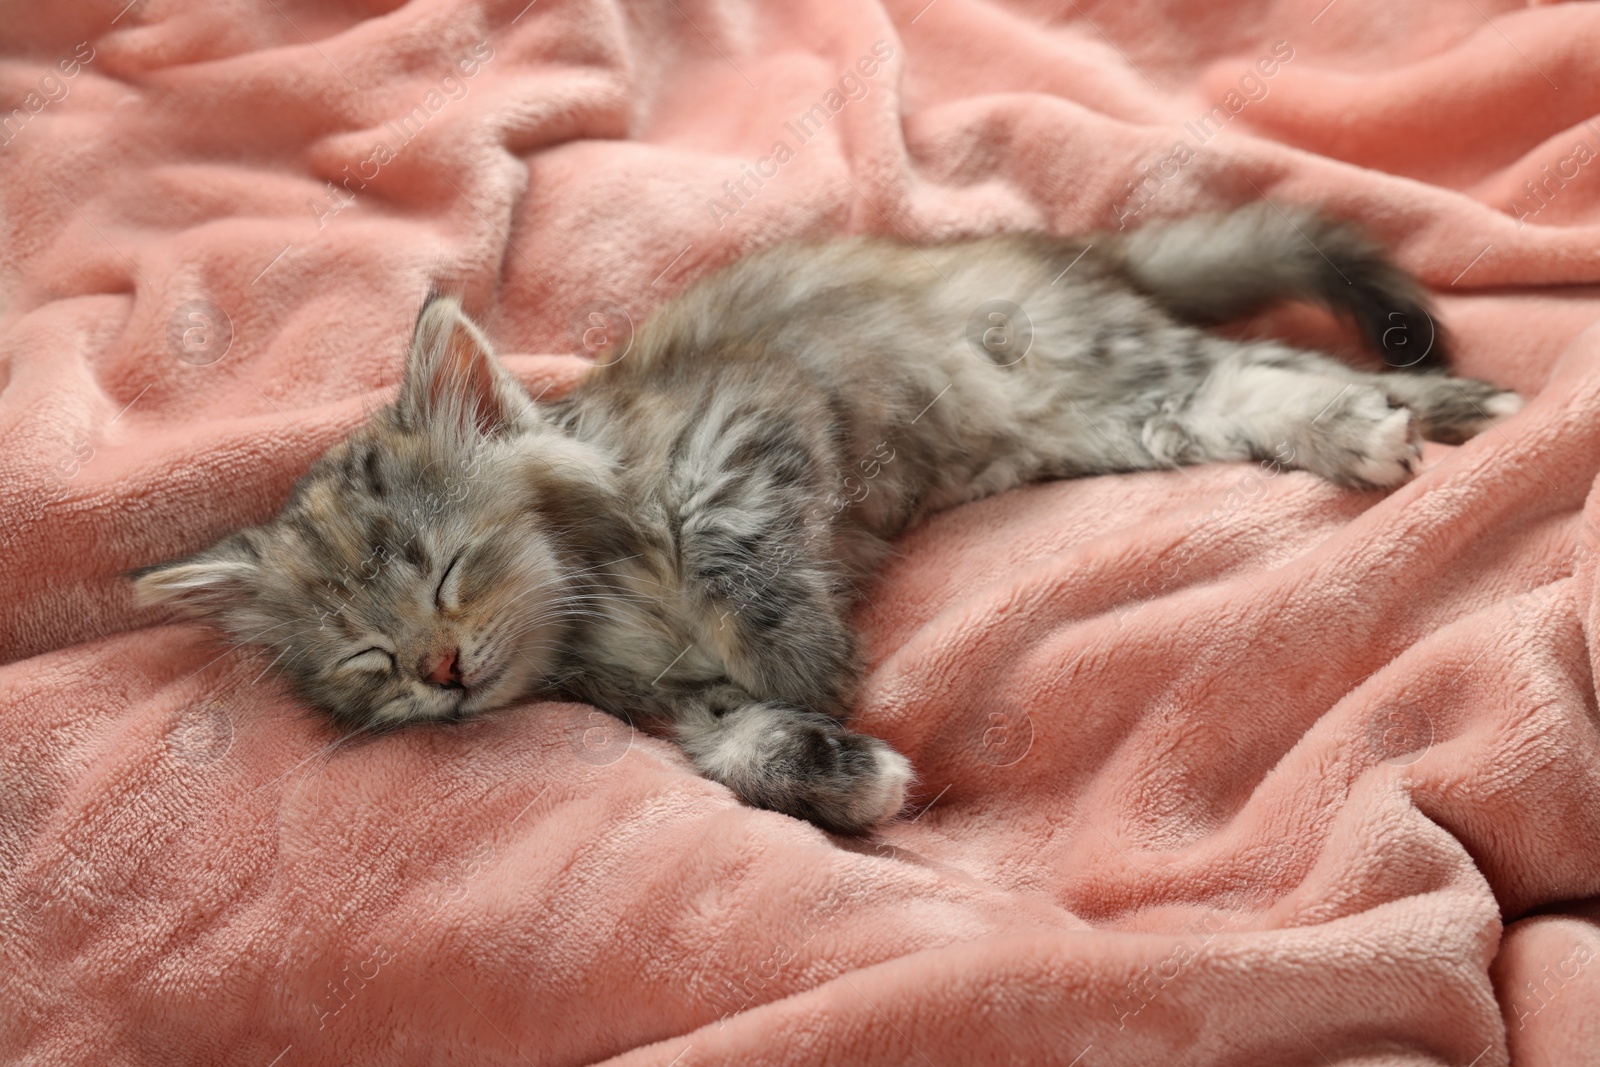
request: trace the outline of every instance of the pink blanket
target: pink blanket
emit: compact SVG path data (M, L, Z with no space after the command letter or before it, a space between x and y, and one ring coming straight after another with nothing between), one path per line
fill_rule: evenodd
M1287 0L1231 10L1155 2L426 0L336 4L95 0L10 7L0 72L0 315L0 659L0 1060L33 1064L839 1064L1570 1065L1600 1058L1600 720L1593 667L1600 622L1600 328L1600 170L1600 7L1467 1ZM1076 232L1260 199L1317 203L1369 223L1440 296L1463 371L1525 392L1528 409L1465 447L1430 446L1419 479L1391 494L1342 491L1300 474L1236 465L1038 485L941 516L913 534L858 616L873 663L860 722L910 755L922 775L904 820L862 843L742 806L667 745L581 706L535 702L457 729L425 729L330 751L335 732L286 695L262 656L133 608L120 571L191 550L274 511L314 456L393 392L411 317L430 275L460 284L529 388L559 390L654 307L704 271L784 236L871 231L920 240L1022 227ZM1249 326L1352 353L1356 342L1327 316L1297 309Z

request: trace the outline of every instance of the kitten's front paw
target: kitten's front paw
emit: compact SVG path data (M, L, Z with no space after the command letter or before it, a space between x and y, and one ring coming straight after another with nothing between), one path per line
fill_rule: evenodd
M796 773L789 795L793 808L779 808L839 834L860 834L893 817L902 807L914 773L908 760L882 740L852 732L830 722L804 724L792 735L788 754Z
M869 818L868 827L892 819L904 806L908 789L914 779L914 771L908 759L887 744L874 738L867 738L875 747L876 769L861 808Z
M1361 488L1392 487L1412 477L1421 455L1421 436L1410 408L1393 406L1386 394L1369 387L1351 387L1335 398L1310 424L1297 465L1341 485Z
M804 819L838 834L861 834L895 815L901 808L914 773L907 759L881 740L851 731L829 716L776 702L752 702L721 715L687 722L679 728L686 750L704 774L728 786L749 804Z

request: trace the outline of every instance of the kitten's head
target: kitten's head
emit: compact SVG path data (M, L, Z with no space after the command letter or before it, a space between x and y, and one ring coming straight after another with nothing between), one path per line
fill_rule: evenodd
M398 400L316 461L279 515L267 524L235 533L195 555L135 572L138 601L169 604L215 620L239 642L263 645L299 695L347 725L376 728L422 720L452 719L507 703L538 688L552 670L570 612L561 607L573 571L547 508L553 485L596 478L574 440L546 424L520 386L497 364L483 337L451 298L434 297L420 314Z

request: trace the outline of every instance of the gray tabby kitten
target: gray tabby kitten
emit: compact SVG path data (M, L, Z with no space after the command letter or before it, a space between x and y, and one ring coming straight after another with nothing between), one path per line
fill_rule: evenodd
M215 619L238 640L278 649L278 668L301 697L357 731L463 717L543 692L561 692L677 739L697 768L747 801L844 833L862 833L900 810L913 771L889 745L845 726L861 668L846 613L898 534L930 513L1040 479L1268 458L1350 487L1392 487L1411 474L1422 437L1458 443L1521 405L1515 394L1429 369L1377 375L1278 342L1225 340L1194 325L1238 316L1280 298L1314 298L1348 315L1391 361L1430 342L1432 324L1421 289L1352 227L1301 211L1290 221L1264 206L1081 240L1006 235L918 249L876 237L780 244L719 272L666 305L641 329L627 358L593 369L564 401L536 405L500 365L454 298L432 297L421 311L397 401L317 461L277 517L186 558L135 573L141 603L170 602Z

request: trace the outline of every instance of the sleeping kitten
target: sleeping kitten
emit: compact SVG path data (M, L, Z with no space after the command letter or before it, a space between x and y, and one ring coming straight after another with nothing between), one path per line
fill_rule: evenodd
M237 639L279 649L278 667L301 697L356 730L465 716L543 692L563 692L678 739L698 769L748 801L844 833L862 832L899 811L912 770L900 753L845 726L860 668L846 613L898 534L931 513L1031 481L1204 462L1273 459L1349 487L1391 487L1411 475L1422 437L1458 443L1521 405L1516 395L1430 369L1375 375L1275 341L1227 341L1194 325L1238 316L1281 298L1314 298L1348 315L1392 363L1440 356L1422 291L1352 227L1301 211L1290 220L1263 206L1080 240L1007 235L918 249L875 237L781 244L719 272L666 305L641 329L627 358L593 369L564 401L536 405L500 365L454 298L432 297L420 313L397 401L320 458L272 522L238 532L193 556L136 573L140 602L170 602L215 619Z

